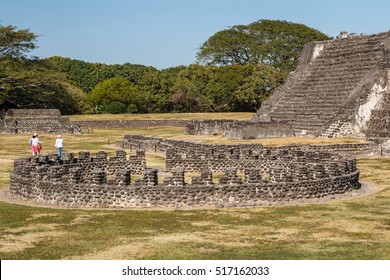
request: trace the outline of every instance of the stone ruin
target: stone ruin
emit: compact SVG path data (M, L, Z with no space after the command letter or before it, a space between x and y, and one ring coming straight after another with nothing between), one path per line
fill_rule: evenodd
M270 150L291 149L298 147L303 150L323 151L327 151L335 153L346 153L350 154L371 156L380 154L380 146L374 142L335 144L322 144L316 145L310 144L306 144L283 146L280 147L276 146L265 147L260 144L245 144L223 145L200 143L195 142L160 138L134 134L128 134L130 135L125 135L123 139L117 146L123 149L136 150L143 150L151 152L165 152L170 149L180 153L186 153L190 154L194 152L205 155L210 154L210 150L223 154L230 155L232 150L240 149L257 150L265 148Z
M372 35L364 35L349 34L344 32L334 40L308 43L303 49L298 67L295 72L290 74L286 83L275 91L252 118L252 122L259 122L263 116L267 116L276 122L283 122L292 126L296 133L304 132L315 136L326 137L358 136L369 137L390 137L390 32L386 32Z
M189 135L215 135L222 132L224 138L237 140L248 139L269 138L290 137L294 136L294 131L292 127L286 123L269 121L260 123L255 123L247 121L225 120L191 120L186 126L185 133Z
M357 144L323 145L293 145L282 147L266 147L256 144L226 145L214 145L147 137L140 135L126 135L120 144L123 149L140 150L128 158L125 151L117 151L117 155L109 158L105 152L99 152L94 158L87 152L80 152L78 158L66 153L64 159L59 159L55 155L18 159L14 163L14 170L11 174L10 192L17 198L30 199L42 203L72 207L148 207L159 208L220 207L255 206L283 203L293 201L327 198L357 190L361 187L355 158L351 153L364 154L381 153L384 146L374 142ZM249 122L227 121L197 121L173 124L179 126L186 125L188 134L213 134L223 131L230 137L236 139L289 136L298 134L325 137L360 136L373 138L390 137L390 32L371 35L349 35L344 33L335 40L308 43L304 48L297 70L290 75L286 83L274 92ZM145 151L165 152L166 161L165 170L146 168ZM0 131L28 131L29 120L19 123L20 118L10 116L4 120ZM51 130L57 123L46 126ZM116 125L131 125L121 122ZM48 119L56 119L51 115Z
M0 133L8 133L15 134L39 132L44 133L53 133L60 134L58 133L81 134L81 129L79 125L71 123L69 118L62 117L60 111L57 109L8 109L0 122Z
M0 133L7 133L11 134L41 132L42 133L56 133L81 134L81 129L92 129L131 128L138 128L162 126L179 127L186 127L191 121L187 120L165 119L161 119L151 120L153 119L133 120L88 120L70 121L70 118L62 117L59 109L9 109L1 114L0 115Z
M234 146L208 145L192 143L191 147L185 143L181 149L166 148L166 170L146 168L145 151L136 151L135 155L127 156L125 150L117 150L116 156L108 157L106 152L99 152L92 158L89 152L80 152L77 159L72 153L66 154L62 160L55 155L24 158L15 160L14 170L11 174L10 192L15 198L28 199L41 203L74 207L111 207L116 208L131 207L176 208L257 206L283 203L300 200L322 199L358 190L361 186L359 182L359 172L356 168L356 160L354 156L326 151L312 150L306 146L289 146L270 149L257 145L238 145ZM139 176L136 180L132 179L132 175Z
M314 42L306 44L301 54L299 64L295 72L290 73L286 83L278 88L274 92L263 104L249 122L235 121L194 121L187 125L187 134L211 134L223 132L225 137L233 139L243 139L281 137L292 135L309 135L323 137L341 137L350 136L384 138L390 138L390 31L372 35L359 35L343 32L334 40Z

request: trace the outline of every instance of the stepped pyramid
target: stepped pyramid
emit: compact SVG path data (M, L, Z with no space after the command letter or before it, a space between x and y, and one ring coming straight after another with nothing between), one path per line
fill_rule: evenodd
M365 137L390 137L390 31L372 35L359 35L343 32L333 40L307 43L302 52L300 61L296 71L290 74L285 84L276 90L270 98L263 103L261 107L252 118L251 122L261 122L265 115L273 121L290 124L296 133L306 132L312 135L326 137L359 136Z

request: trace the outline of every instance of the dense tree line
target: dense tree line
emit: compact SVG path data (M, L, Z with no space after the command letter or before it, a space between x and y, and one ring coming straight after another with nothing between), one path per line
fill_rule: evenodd
M60 72L49 69L44 62L36 58L27 58L27 53L37 47L36 44L37 35L27 30L19 30L14 26L4 26L0 25L0 107L1 111L7 107L30 108L58 108L65 114L77 113L85 111L89 106L84 92L68 80L65 75Z
M217 112L240 111L253 111L257 109L265 98L278 86L285 80L278 70L263 64L253 65L229 65L222 67L209 65L205 66L195 64L160 70L149 67L133 66L128 64L123 66L133 71L117 72L123 69L120 65L113 65L91 64L74 60L61 58L50 58L47 62L57 65L58 60L62 61L71 70L55 69L59 71L63 71L72 82L79 88L89 88L88 99L92 112L97 113L105 112L114 113L136 112L140 113L161 112ZM79 75L73 73L86 73L86 79L79 79ZM88 73L93 73L88 80ZM82 71L86 68L90 70Z
M289 72L295 69L301 50L307 41L330 39L325 34L303 25L282 21L261 20L248 25L239 25L216 33L201 46L197 55L198 63L187 66L179 66L161 70L146 66L127 63L119 65L108 65L101 63L91 63L57 56L45 59L27 58L26 53L35 48L36 35L27 30L18 30L13 26L0 26L0 107L7 103L23 108L59 108L63 114L84 113L127 113L176 112L207 112L255 111L274 89L283 83Z

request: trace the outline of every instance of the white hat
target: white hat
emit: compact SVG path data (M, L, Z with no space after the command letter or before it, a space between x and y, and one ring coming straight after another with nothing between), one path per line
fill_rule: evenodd
M57 138L61 138L61 135L57 135Z

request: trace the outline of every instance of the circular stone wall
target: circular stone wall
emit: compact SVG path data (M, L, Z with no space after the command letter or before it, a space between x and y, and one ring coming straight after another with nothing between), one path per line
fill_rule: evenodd
M158 169L146 169L145 152L141 151L128 157L124 151L118 151L116 156L109 158L105 152L99 152L94 158L87 152L80 152L78 158L66 153L64 161L53 155L18 159L14 163L14 170L11 174L10 192L17 198L33 200L40 203L78 207L148 207L159 208L224 207L266 205L270 203L287 202L325 197L350 192L360 188L359 172L356 168L356 159L352 156L322 151L305 151L296 146L272 150L260 147L251 151L246 147L224 152L212 153L219 158L210 159L207 153L199 157L193 153L184 155L167 150L167 166L169 160L169 175L159 179ZM130 180L133 174L143 175L137 180ZM185 177L186 171L191 171L191 178ZM219 171L217 180L215 171Z

